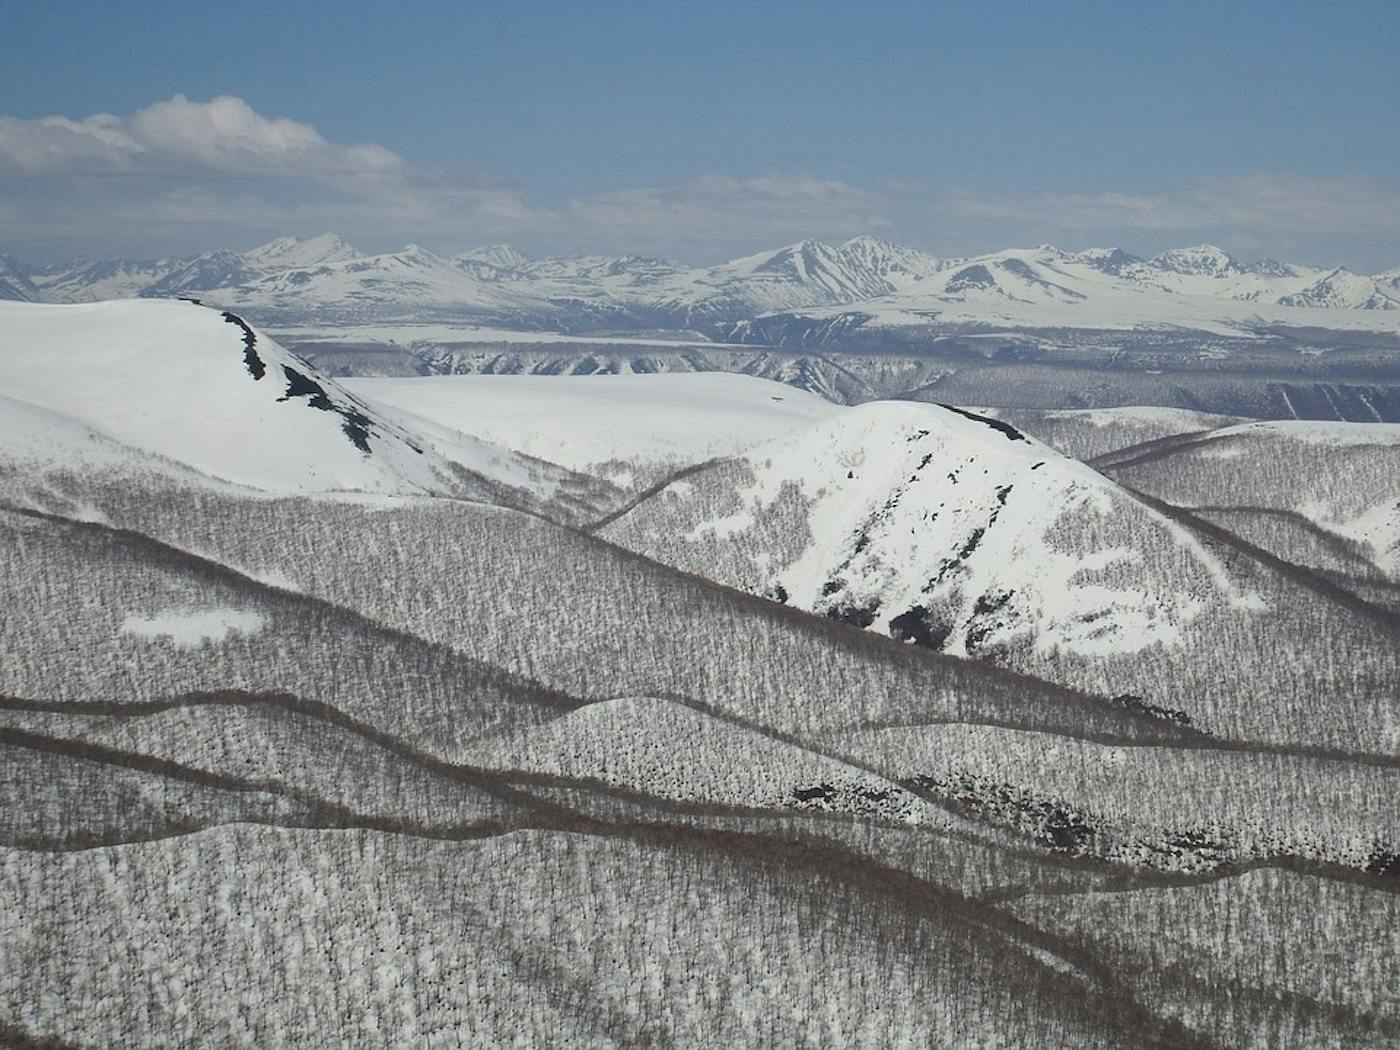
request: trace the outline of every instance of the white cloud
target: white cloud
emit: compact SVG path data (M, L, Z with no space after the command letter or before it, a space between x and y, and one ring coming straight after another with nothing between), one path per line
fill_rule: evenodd
M529 204L518 189L465 172L418 167L381 145L333 143L308 123L260 114L240 98L225 96L201 103L179 95L122 117L101 113L81 119L58 116L29 120L0 116L0 240L13 250L16 245L73 244L82 254L138 243L160 253L172 245L239 243L252 237L335 228L369 239L496 238L551 227L558 217Z
M123 117L100 113L80 120L59 116L28 120L0 116L0 172L41 176L131 174L180 176L192 174L337 179L401 174L408 165L393 152L379 145L340 145L327 141L313 126L286 118L266 118L238 97L222 96L202 104L178 95Z
M613 250L716 259L810 236L832 239L881 230L947 254L981 250L1027 237L1144 240L1164 246L1188 239L1215 239L1269 253L1332 259L1341 245L1369 260L1392 266L1395 233L1400 230L1400 182L1263 173L1202 179L1164 191L993 194L886 182L874 187L801 173L741 177L711 173L665 185L627 188L539 204L521 189L469 169L418 165L381 145L334 143L308 122L260 114L242 99L225 95L203 103L178 95L127 115L55 116L32 120L0 116L0 250L47 255L149 252L243 243L257 237L335 229L361 241L417 240L448 246L520 238L545 250Z

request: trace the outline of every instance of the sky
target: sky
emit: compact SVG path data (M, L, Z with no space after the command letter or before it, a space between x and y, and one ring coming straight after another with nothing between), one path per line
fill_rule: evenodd
M1245 259L1272 257L1371 272L1400 265L1400 3L1119 3L673 2L486 3L366 2L0 2L0 252L37 262L108 255L148 256L251 246L277 235L337 232L366 251L414 242L443 253L506 240L531 253L640 253L705 263L799 240L873 234L947 256L1017 245L1119 245L1140 254L1208 240Z

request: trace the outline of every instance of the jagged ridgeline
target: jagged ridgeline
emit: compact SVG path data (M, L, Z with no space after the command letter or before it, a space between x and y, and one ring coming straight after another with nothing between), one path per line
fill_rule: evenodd
M1392 1047L1399 1039L1400 716L1397 712L1396 439L1388 427L1264 426L1182 412L1015 413L907 402L843 407L780 384L743 376L468 377L341 383L289 352L243 316L183 301L0 307L0 946L0 1042L20 1046L429 1045ZM1327 477L1308 487L1282 461Z

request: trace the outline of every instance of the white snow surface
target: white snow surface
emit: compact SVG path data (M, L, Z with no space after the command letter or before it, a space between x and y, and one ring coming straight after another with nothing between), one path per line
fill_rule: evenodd
M1029 637L1043 655L1059 647L1085 655L1107 655L1180 642L1182 629L1214 601L1253 607L1258 599L1237 589L1222 565L1184 530L1094 471L1023 434L1016 437L949 408L908 402L875 402L839 411L824 420L751 449L739 458L754 480L739 493L737 510L714 512L721 483L706 485L707 468L656 493L603 530L604 536L624 546L755 593L782 594L793 606L829 615L869 611L871 629L894 634L893 618L926 609L932 624L949 629L939 648L960 655ZM783 550L801 530L791 520L794 485L808 536L800 550Z
M256 633L263 625L263 617L255 612L222 607L205 609L173 609L150 615L129 615L124 621L121 628L122 633L150 639L168 638L180 647L194 647L206 642L222 642L232 633L249 634Z
M844 410L818 396L777 382L732 373L684 373L674 374L562 376L465 375L398 379L360 378L341 381L360 398L510 449L584 472L610 461L679 468L736 453Z
M353 260L361 257L360 253L336 235L328 233L308 238L282 237L266 243L243 254L243 259L251 266L273 270L312 267Z
M371 323L349 325L294 325L267 329L274 337L298 344L368 342L402 346L483 345L559 345L659 347L754 350L751 344L728 343L664 333L653 336L589 336L547 331L519 330L487 325L440 323Z
M259 332L254 347L261 374L249 364L243 329L214 310L174 300L134 300L73 305L0 302L0 366L6 379L0 405L0 435L6 455L69 466L86 461L112 468L130 457L130 450L182 464L215 478L273 492L348 490L390 494L452 493L452 461L508 485L538 485L537 471L514 455L462 434L413 433L391 412L376 412ZM361 420L366 451L356 443L349 428ZM293 389L293 372L322 392Z
M942 261L936 272L880 296L807 312L820 318L853 312L869 315L874 326L919 327L935 323L1018 329L1051 327L1102 329L1182 328L1244 338L1262 325L1272 325L1394 332L1400 331L1400 296L1385 280L1293 264L1241 265L1217 247L1202 245L1143 260L1115 251L1066 252L1051 246L1004 250L964 259Z
M19 297L71 302L123 295L199 294L208 301L338 323L478 316L501 329L519 317L523 338L541 338L529 328L624 324L639 310L683 327L712 321L737 322L740 337L747 319L791 311L818 318L847 314L877 326L968 325L983 328L1190 329L1247 338L1264 326L1301 326L1360 331L1400 332L1400 280L1393 271L1366 277L1341 269L1275 262L1241 263L1211 244L1175 249L1145 260L1116 249L1011 248L966 258L942 259L874 237L857 237L835 246L811 239L710 266L695 267L655 258L583 256L531 259L510 245L493 245L447 259L416 246L364 257L330 234L308 239L281 238L244 253L222 250L186 259L85 261L29 272L8 282Z

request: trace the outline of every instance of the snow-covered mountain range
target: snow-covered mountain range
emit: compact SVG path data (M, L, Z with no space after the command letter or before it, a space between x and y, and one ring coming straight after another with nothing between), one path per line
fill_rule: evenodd
M307 239L281 238L243 253L222 250L191 257L140 261L119 259L34 267L0 256L0 298L53 302L189 295L283 319L476 318L559 331L632 327L711 328L747 342L761 329L764 316L800 313L820 320L846 316L848 323L896 326L991 324L1030 327L1122 328L1168 325L1230 331L1266 324L1394 330L1400 325L1400 270L1364 276L1339 268L1264 261L1247 264L1208 244L1140 258L1116 248L1068 252L1049 246L998 251L967 258L939 259L918 250L863 235L837 245L810 240L703 268L638 256L529 257L510 245L493 245L445 258L415 245L375 255L362 254L332 234Z

